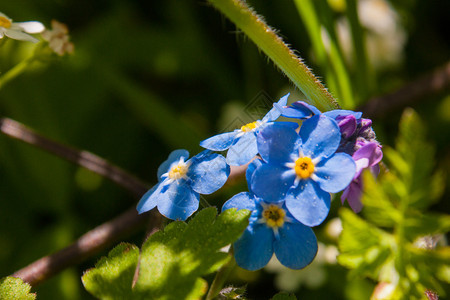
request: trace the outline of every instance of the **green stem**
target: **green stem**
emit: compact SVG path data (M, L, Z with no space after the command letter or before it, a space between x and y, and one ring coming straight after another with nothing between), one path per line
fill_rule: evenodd
M341 94L339 88L339 87L336 83L336 76L330 62L327 54L326 49L321 36L321 27L313 2L310 0L295 0L295 4L298 12L304 24L311 41L314 53L316 57L318 63L325 71L325 76L327 84L330 90L334 92L339 98Z
M331 10L326 0L320 0L315 2L318 6L318 10L320 13L322 23L328 33L330 45L329 49L330 61L336 75L336 82L338 83L340 92L342 106L349 108L353 108L355 104L351 83L350 76L345 63L343 52L340 46L336 32L334 18Z
M204 197L200 195L200 201L199 201L201 206L205 208L210 207L211 207L211 203L210 205L209 203Z
M233 248L231 245L229 252L228 252L231 257L228 263L221 268L216 275L212 283L208 293L206 297L206 300L210 300L215 299L220 292L224 285L226 280L236 266L236 262L233 255Z
M276 65L280 68L317 108L323 111L334 109L339 107L338 103L302 61L283 41L262 19L241 0L208 0L212 4L226 16L252 40Z
M15 78L22 73L36 60L38 59L34 55L22 61L9 70L1 76L0 77L0 89L7 83Z
M375 82L373 75L368 62L367 51L365 45L365 37L363 29L359 21L357 10L357 0L346 0L346 4L347 8L346 10L347 16L350 26L354 51L355 64L356 68L356 84L358 91L360 100L366 100L369 95L370 91L374 88Z

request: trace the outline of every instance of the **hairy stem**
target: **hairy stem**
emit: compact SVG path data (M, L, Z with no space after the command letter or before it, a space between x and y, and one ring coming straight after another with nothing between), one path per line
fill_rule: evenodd
M332 96L304 63L300 57L296 55L270 27L252 10L247 5L244 1L238 0L209 0L213 5L225 15L253 41L291 80L308 98L317 108L323 111L331 110L340 107Z
M236 262L233 256L233 248L231 245L228 254L231 256L229 262L222 267L218 272L215 277L212 283L208 293L206 297L206 300L211 300L216 298L220 292L230 274L236 266Z

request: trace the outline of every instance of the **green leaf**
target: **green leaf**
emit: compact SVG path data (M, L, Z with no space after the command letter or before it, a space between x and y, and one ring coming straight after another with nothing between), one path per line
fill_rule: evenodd
M439 214L435 213L429 213L425 214L421 212L417 211L409 211L404 223L405 227L405 234L409 241L413 241L418 237L429 235L433 235L450 231L450 215Z
M342 265L354 269L353 275L364 275L376 278L381 267L388 262L390 246L393 242L392 236L388 234L362 219L348 209L342 208L340 214L343 228L342 233L339 238L339 248L341 253L338 257L338 262Z
M139 256L139 249L134 245L125 243L121 243L108 253L108 257L102 257L97 263L93 269L86 271L82 277L82 281L87 291L88 291L95 296L102 299L128 299L132 293L132 280L136 269Z
M0 299L8 299L27 300L31 300L36 299L36 293L30 293L31 286L27 283L23 281L19 278L11 277L5 277L0 280Z
M379 226L388 227L393 227L401 216L399 216L399 211L394 207L389 194L398 192L391 189L392 188L396 189L400 186L399 180L389 173L385 175L391 180L386 180L386 176L381 182L376 182L371 172L367 171L363 173L364 191L361 199L364 206L363 212L369 221ZM391 191L389 193L385 190Z
M296 298L295 294L283 292L281 292L277 294L271 299L274 300L297 300L297 296Z
M89 270L83 275L82 280L85 287L91 294L102 299L199 299L207 292L207 282L199 277L218 270L231 258L228 254L220 251L223 247L232 243L239 237L248 225L249 210L228 209L218 216L215 208L211 207L203 210L196 214L189 224L181 221L175 221L166 226L164 230L154 234L144 243L141 254L138 277L134 288L133 281L139 258L139 250L136 246L124 243L119 245L110 252L108 256L100 259L94 269Z
M441 194L442 182L437 178L432 176L432 172L434 165L434 147L425 140L425 129L423 124L418 115L411 109L406 109L402 116L399 126L399 134L396 144L396 149L397 153L388 150L386 154L392 166L404 183L408 190L408 197L403 197L402 201L408 201L407 205L419 208L424 208L430 205Z
M163 297L167 299L197 299L206 293L207 283L200 276L208 274L217 270L225 264L230 258L229 254L218 251L223 247L232 243L239 237L248 225L249 211L244 210L237 211L233 209L227 210L216 218L217 210L212 207L201 211L187 224L178 221L170 224L164 230L153 235L143 246L141 258L139 275L135 290L152 299L157 299Z

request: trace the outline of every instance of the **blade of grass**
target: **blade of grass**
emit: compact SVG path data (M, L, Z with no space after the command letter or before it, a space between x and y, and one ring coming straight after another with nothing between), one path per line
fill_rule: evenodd
M375 79L374 77L368 61L367 50L365 46L365 35L358 18L357 7L357 0L346 0L346 13L350 26L355 59L354 63L356 67L356 84L359 96L359 99L363 101L368 99L370 92L375 87ZM359 100L358 104L362 104Z
M331 9L326 0L319 0L314 2L317 6L316 8L322 23L328 34L330 43L329 56L330 54L330 61L336 75L336 80L339 86L341 93L341 97L340 101L345 108L353 108L355 105L355 100L353 94L349 72L345 64L344 56L337 37L334 19Z
M320 23L313 3L309 0L294 0L298 12L304 24L310 38L315 56L319 65L325 70L325 78L330 90L334 92L338 99L342 98L339 85L336 82L336 76L329 60L326 49L321 36Z
M336 101L310 70L303 62L283 41L260 17L241 0L209 0L209 2L226 16L252 40L292 81L318 109L325 111L339 107Z

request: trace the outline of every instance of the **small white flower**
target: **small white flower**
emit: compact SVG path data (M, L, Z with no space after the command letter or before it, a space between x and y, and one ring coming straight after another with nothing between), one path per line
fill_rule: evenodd
M35 21L25 22L12 22L12 19L0 12L0 39L6 36L10 38L18 40L34 42L38 42L39 40L27 34L28 33L34 34L42 32L45 28L43 24L39 22Z

